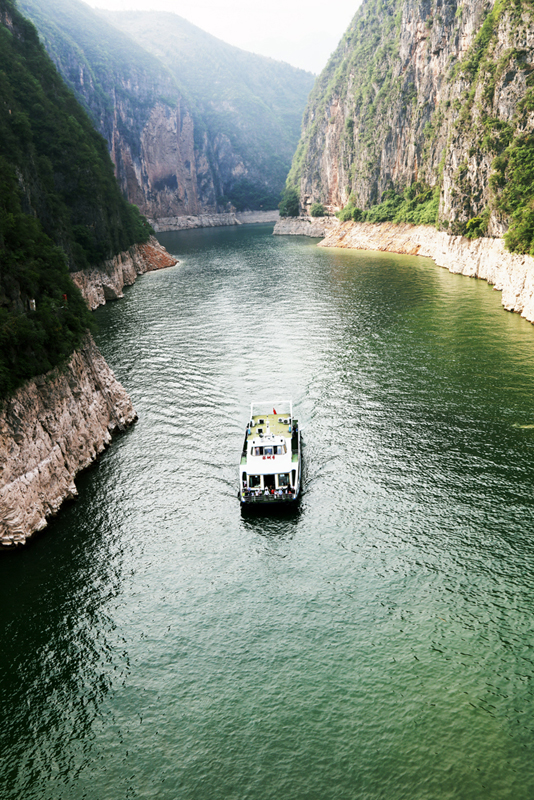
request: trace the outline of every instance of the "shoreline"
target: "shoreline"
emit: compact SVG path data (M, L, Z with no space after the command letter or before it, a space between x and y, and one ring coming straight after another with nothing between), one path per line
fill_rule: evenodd
M130 398L117 379L88 332L78 350L74 351L65 365L30 379L5 401L0 409L0 549L9 550L25 544L29 538L46 527L49 519L57 514L64 502L77 496L75 477L92 464L109 445L114 433L125 429L138 419ZM123 287L133 284L138 275L175 265L179 262L152 235L146 243L135 245L100 265L70 274L89 308L93 310L107 301L123 298Z
M0 549L11 549L25 544L30 537L47 526L49 518L56 515L64 502L77 496L78 492L74 481L77 475L91 465L108 446L114 434L127 428L136 421L137 415L126 391L116 378L91 336L87 334L80 348L74 352L66 365L31 379L4 402L0 414Z
M209 227L230 226L246 224L261 224L273 222L278 222L280 218L278 210L256 211L218 213L184 216L153 218L147 219L156 233Z
M153 235L146 243L133 245L129 249L100 264L85 270L81 270L70 274L73 281L80 290L85 301L90 309L93 310L109 301L123 298L123 287L132 285L138 276L147 272L174 266L178 263L178 259L170 255Z
M454 273L485 280L502 294L502 304L506 310L518 313L529 322L534 323L534 257L511 253L506 250L503 238L489 238L467 239L461 236L452 236L431 226L415 225L410 224L350 222L323 223L333 218L321 218L316 227L300 217L292 220L282 220L275 227L274 233L278 235L301 235L316 236L311 231L319 230L323 224L324 238L317 246L336 248L387 252L430 257L437 265Z

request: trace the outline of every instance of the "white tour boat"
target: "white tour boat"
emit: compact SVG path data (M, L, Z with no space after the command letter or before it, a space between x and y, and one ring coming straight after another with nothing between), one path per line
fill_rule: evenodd
M251 403L250 421L247 426L240 464L240 485L239 496L243 506L262 504L286 504L295 502L299 496L301 477L301 456L299 421L293 418L291 401L275 401L267 403Z

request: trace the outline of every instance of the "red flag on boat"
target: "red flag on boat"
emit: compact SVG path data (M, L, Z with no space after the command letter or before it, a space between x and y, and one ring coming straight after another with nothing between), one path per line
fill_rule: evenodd
M273 414L276 415L277 413L275 409L273 407Z

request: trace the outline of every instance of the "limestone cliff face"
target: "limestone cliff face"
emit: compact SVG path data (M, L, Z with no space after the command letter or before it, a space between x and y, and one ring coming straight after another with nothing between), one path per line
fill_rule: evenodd
M137 418L131 401L98 350L89 334L79 351L74 353L66 367L31 380L4 403L0 413L0 545L7 546L24 543L29 536L46 526L48 517L56 513L64 500L77 494L74 478L78 472L87 467L110 442L113 432L124 429Z
M244 209L276 208L298 139L300 119L314 76L292 67L230 47L173 14L151 12L142 18L140 28L119 30L133 14L100 14L77 0L20 0L20 9L34 22L54 63L107 142L123 195L151 219L207 215ZM137 35L149 33L148 38L135 39Z
M517 136L531 135L534 125L531 100L525 105L534 68L534 19L531 5L520 0L365 0L313 91L304 119L303 133L289 179L300 188L303 207L317 200L335 209L345 206L351 194L355 205L365 209L380 202L386 189L401 191L418 180L440 188L439 218L443 226L461 233L469 220L485 212L488 216L487 234L500 236L509 224L509 216L499 199L502 188L489 178L495 174L495 160Z
M123 297L122 289L134 283L138 275L151 271L172 266L178 263L157 240L153 235L147 243L134 245L129 250L118 255L91 269L71 273L71 277L80 290L84 299L92 311L109 300L115 300Z
M213 213L219 210L217 198L222 193L215 164L214 145L199 129L192 106L174 77L164 65L82 3L59 0L22 0L20 8L35 24L56 67L90 115L96 127L106 140L122 193L146 215L152 218ZM235 155L227 168L238 170L243 166Z

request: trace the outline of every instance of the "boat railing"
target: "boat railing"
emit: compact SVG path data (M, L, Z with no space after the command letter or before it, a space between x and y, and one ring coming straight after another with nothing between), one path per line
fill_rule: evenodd
M251 403L251 418L256 415L270 415L274 413L277 416L287 417L292 417L292 402L289 400L273 400L275 401L263 402L257 402Z
M249 493L242 494L242 500L246 503L272 503L287 502L295 499L295 493L278 495L280 494L266 494L263 492L256 494L251 492Z

